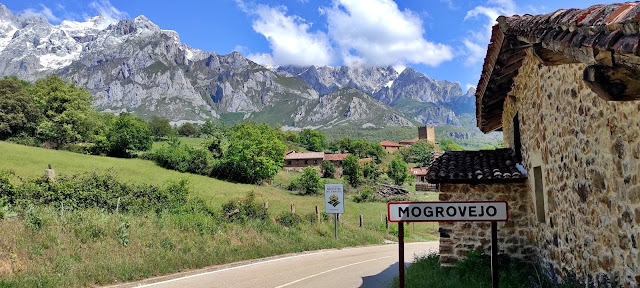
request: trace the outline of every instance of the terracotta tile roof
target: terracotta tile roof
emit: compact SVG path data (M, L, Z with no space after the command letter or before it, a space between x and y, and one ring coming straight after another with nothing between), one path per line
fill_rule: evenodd
M343 154L325 154L324 156L324 160L327 161L341 161L345 159L349 154L345 154L347 153Z
M401 147L403 146L399 144L394 142L388 141L383 141L379 143L381 144L380 145L384 147Z
M399 142L399 144L407 144L411 145L419 141L421 139L417 138L413 138L415 139L406 139Z
M365 163L372 162L373 160L373 158L369 157L365 158L358 159L359 164L360 163Z
M543 63L551 65L582 62L580 63L610 65L614 55L633 56L640 54L640 2L631 2L606 5L597 5L582 9L561 9L548 14L536 15L515 15L510 17L500 16L497 20L499 24L493 27L492 34L476 94L476 114L478 127L484 132L501 130L502 110L505 97L510 90L513 79L517 74L525 55L524 50L533 47L535 53Z
M504 149L473 151L448 151L434 161L428 171L427 176L428 182L433 183L468 183L472 184L512 182L524 182L527 178L516 166L515 154L511 148L502 148Z
M288 160L310 159L323 159L324 157L324 152L311 152L309 153L292 153L285 156L285 159Z
M418 176L427 175L428 169L429 168L409 168L409 172L414 175Z

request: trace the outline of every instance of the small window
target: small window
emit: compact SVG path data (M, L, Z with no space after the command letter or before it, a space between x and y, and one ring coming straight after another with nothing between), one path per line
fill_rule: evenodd
M536 210L537 218L539 223L546 223L545 210L544 195L544 191L542 175L541 167L539 166L534 167L535 203L536 205Z
M317 164L317 160L313 160L313 164Z
M291 165L291 160L288 160L287 163L289 165Z
M305 164L308 164L308 160L305 160Z

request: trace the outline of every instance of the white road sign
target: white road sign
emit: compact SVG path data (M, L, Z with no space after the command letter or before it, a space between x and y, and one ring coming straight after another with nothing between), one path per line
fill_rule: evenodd
M508 206L506 201L477 201L475 202L388 202L388 220L391 222L429 222L452 221L477 222L494 221L508 221Z
M328 214L344 214L344 201L343 184L325 184L325 212Z

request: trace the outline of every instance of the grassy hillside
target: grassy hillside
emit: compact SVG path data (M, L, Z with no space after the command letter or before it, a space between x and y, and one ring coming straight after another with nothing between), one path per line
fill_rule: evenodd
M320 207L321 212L324 208L323 195L311 196L301 196L281 188L285 183L298 176L293 172L281 171L273 185L264 185L260 186L227 182L208 177L169 170L157 166L151 161L139 159L125 159L97 156L85 155L69 152L24 146L0 141L0 169L10 169L15 171L17 176L25 178L41 177L48 164L51 164L57 175L81 173L87 171L112 169L118 176L126 182L162 185L168 180L188 179L191 188L195 196L201 198L212 207L218 207L223 203L232 199L245 196L249 191L254 191L258 199L263 199L269 202L269 207L273 214L282 213L290 210L290 206L293 202L296 207L296 212L301 214L312 213L316 205ZM385 223L382 217L386 212L386 203L356 203L347 200L344 218L347 223L358 225L360 212L364 214L366 227L376 229ZM414 240L434 239L436 231L426 224L424 229L418 229Z
M347 188L346 212L339 227L339 241L333 240L333 221L315 221L314 205L324 211L324 195L301 196L282 188L301 174L294 172L281 171L271 185L251 185L232 183L202 176L187 174L161 168L150 161L138 159L123 159L85 155L0 142L0 170L11 169L24 181L29 178L42 177L48 164L60 175L112 169L122 181L130 183L144 183L161 185L169 180L188 179L193 197L203 199L209 207L217 211L230 200L244 197L253 190L260 207L265 200L269 202L270 221L252 220L246 223L237 223L196 213L158 213L150 211L137 214L100 209L70 210L54 206L18 207L14 216L0 220L0 234L9 236L0 238L0 287L63 287L94 286L128 281L212 265L308 250L369 244L381 244L384 238L395 240L396 225L391 225L389 233L385 231L386 202L356 203L349 199L356 193ZM432 223L419 223L409 229L407 241L437 240L437 225ZM292 219L289 212L293 202L297 213L303 221L286 228L281 219ZM438 198L434 192L417 196L421 200L432 200ZM365 229L359 228L359 214L364 214ZM342 179L332 179L333 183Z

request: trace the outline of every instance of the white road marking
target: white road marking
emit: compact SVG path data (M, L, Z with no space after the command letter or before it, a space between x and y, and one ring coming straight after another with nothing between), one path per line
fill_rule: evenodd
M153 286L168 283L196 277L218 273L247 267L274 262L296 258L302 257L333 252L340 251L338 250L333 250L329 251L324 251L318 252L292 256L269 260L232 267L218 270L201 273L168 280L148 284L144 284L136 287L140 288Z
M342 266L335 268L319 273L302 278L295 281L290 282L276 287L274 288L280 288L288 286L308 279L324 274L337 270L351 266L362 264L368 262L379 260L387 258L389 258L392 256L384 256L386 257L382 257L374 259L367 260Z

